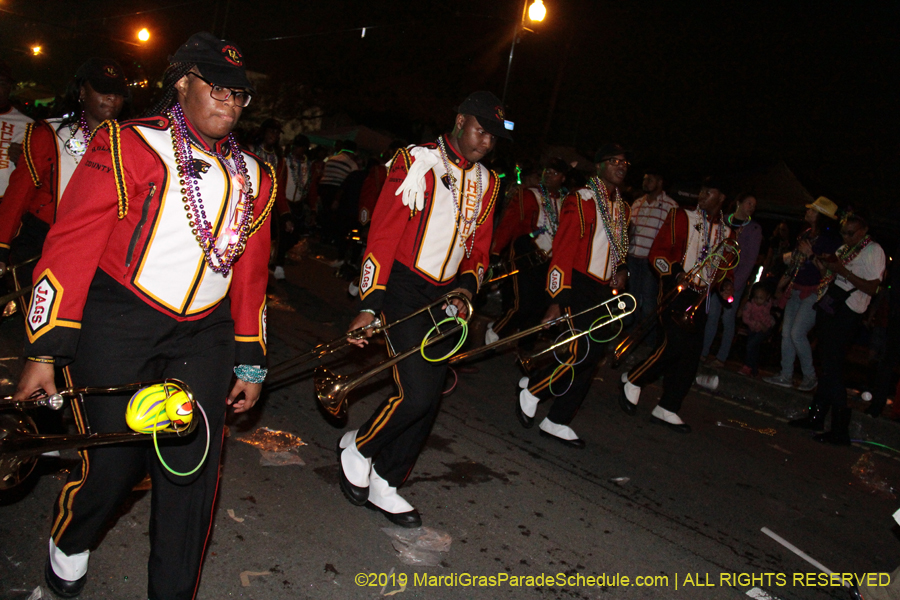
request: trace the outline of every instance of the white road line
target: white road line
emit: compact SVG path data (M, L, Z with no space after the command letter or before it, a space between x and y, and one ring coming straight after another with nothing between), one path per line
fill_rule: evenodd
M760 530L765 534L773 539L821 571L827 574L833 574L833 572L822 564L805 553L795 546L766 527L764 527ZM846 587L850 587L848 583L842 580L843 585Z

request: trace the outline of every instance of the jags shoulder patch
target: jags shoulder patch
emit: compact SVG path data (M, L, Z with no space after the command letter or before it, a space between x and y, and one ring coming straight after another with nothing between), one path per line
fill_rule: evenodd
M58 283L49 271L45 271L33 288L32 301L27 320L27 326L32 340L52 323L56 310L58 301L62 290Z
M377 280L378 270L378 263L370 254L365 260L361 267L359 287L361 297L365 297L373 288Z
M558 267L554 267L548 274L548 290L552 296L556 296L562 288L564 283L564 274Z
M670 265L663 257L659 257L655 259L654 265L659 273L663 274L668 274L670 271Z

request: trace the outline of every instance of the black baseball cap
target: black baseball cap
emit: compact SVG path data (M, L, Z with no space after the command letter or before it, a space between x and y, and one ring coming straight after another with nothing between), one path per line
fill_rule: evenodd
M169 59L169 63L194 63L202 76L217 85L228 88L245 89L255 94L255 90L247 77L242 53L237 45L229 41L219 39L209 32L202 32L192 35Z
M618 143L609 143L604 145L596 152L594 163L601 163L608 159L620 155L625 155L630 161L630 152Z
M458 108L458 114L470 115L476 118L479 124L489 133L497 137L512 140L512 136L505 126L505 115L501 100L489 91L478 91L469 95Z
M100 58L90 58L80 66L75 75L76 79L84 82L88 82L95 91L101 94L114 94L126 97L128 93L126 77L120 65L115 60Z

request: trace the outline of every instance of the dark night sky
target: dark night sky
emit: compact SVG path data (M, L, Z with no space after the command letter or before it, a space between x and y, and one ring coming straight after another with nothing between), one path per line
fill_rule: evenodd
M536 155L541 142L576 146L588 156L603 141L617 140L634 149L638 158L657 158L677 173L705 172L715 168L735 173L784 160L813 194L826 194L843 203L873 200L892 206L900 156L895 101L898 89L898 2L755 2L751 3L576 0L546 0L548 18L518 44L507 103L509 116L516 121L516 152ZM242 46L249 68L268 74L271 80L305 86L306 101L346 114L358 122L413 137L417 125L448 126L454 106L470 91L482 88L502 90L514 20L522 13L519 0L388 1L130 0L3 0L0 4L0 49L19 77L60 89L82 60L94 54L117 57L131 74L160 75L166 55L195 31L212 29ZM130 39L141 25L150 28L155 37L145 49L115 40ZM46 47L46 55L34 59L25 52L37 40ZM353 28L369 26L364 40ZM161 7L170 7L141 15L128 14Z

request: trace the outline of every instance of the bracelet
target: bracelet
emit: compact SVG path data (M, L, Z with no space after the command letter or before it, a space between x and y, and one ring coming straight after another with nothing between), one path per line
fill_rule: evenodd
M234 373L239 379L248 383L258 384L264 382L268 369L255 365L239 365L234 367Z
M358 312L365 313L367 313L373 315L373 316L377 316L375 311L371 309L362 309Z
M38 363L49 364L55 364L55 358L49 357L51 358L27 356L26 360Z

